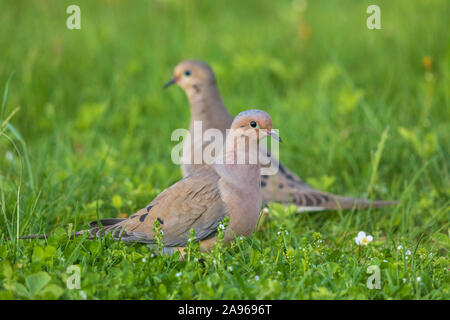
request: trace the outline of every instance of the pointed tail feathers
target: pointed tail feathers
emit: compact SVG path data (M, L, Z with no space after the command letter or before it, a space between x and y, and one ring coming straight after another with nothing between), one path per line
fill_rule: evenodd
M330 195L331 199L326 205L326 210L337 210L344 209L342 210L353 209L362 209L379 208L391 205L395 205L399 204L399 201L395 201L373 200L373 201L365 199L357 198L345 197Z
M297 205L299 207L299 211L312 211L335 210L364 209L375 208L379 208L390 205L395 205L399 203L398 201L378 201L380 200L373 201L365 199L347 197L339 196L315 190L314 189L301 187L301 188L290 189L288 201L282 201L287 204L290 203Z
M101 237L103 235L102 228L99 226L98 221L93 221L88 224L92 228L88 230L83 230L72 233L72 238L75 237L80 236L86 233L89 233L89 239L93 239L97 237ZM100 220L101 225L107 230L119 223L125 220L125 218L109 218ZM19 237L19 239L47 239L52 235L49 233L47 234L37 234L27 235Z

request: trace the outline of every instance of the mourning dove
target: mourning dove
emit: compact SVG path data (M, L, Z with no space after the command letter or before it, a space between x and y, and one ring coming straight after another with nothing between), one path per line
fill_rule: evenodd
M272 121L269 115L263 111L257 110L249 110L239 114L232 123L222 152L216 157L216 161L210 165L205 165L165 190L145 207L126 219L101 219L102 227L98 226L97 221L91 222L89 230L76 232L75 235L81 235L88 232L90 238L100 237L107 233L111 234L113 239L129 242L137 242L154 245L154 223L158 219L163 233L164 249L165 253L172 253L176 248L182 252L186 244L191 228L195 230L196 237L200 242L200 250L208 250L216 240L215 234L220 223L228 215L229 223L223 239L224 243L229 243L236 236L249 236L255 228L260 214L262 203L260 167L259 163L251 164L248 160L241 164L236 163L236 157L244 156L244 159L249 159L250 148L237 148L238 144L248 138L254 138L258 143L261 138L268 136L279 139L277 135L272 129ZM48 237L31 235L22 238Z
M180 86L185 92L189 100L191 115L190 128L191 138L194 134L193 129L194 121L201 121L203 132L214 127L223 132L230 126L232 119L225 107L217 87L215 74L209 65L205 62L193 60L186 60L176 66L173 73L173 77L164 87L166 88L174 84ZM362 209L372 207L381 207L398 203L394 201L371 201L362 199L338 196L313 189L279 162L279 170L277 174L271 176L263 175L261 184L264 203L277 202L284 204L292 203L298 206L298 211L310 211L333 210L357 208ZM183 175L187 176L202 167L205 163L193 164L193 151L190 162L181 164ZM183 152L189 147L193 150L200 148L200 154L209 142L202 144L194 143L194 139L184 140ZM278 159L272 158L276 164Z

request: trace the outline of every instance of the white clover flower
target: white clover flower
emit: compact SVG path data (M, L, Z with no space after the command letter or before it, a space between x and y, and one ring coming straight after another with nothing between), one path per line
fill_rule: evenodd
M14 159L13 153L11 151L7 151L5 155L5 157L8 162L12 162Z
M143 259L142 257L142 262L145 263L147 261L145 257Z
M80 290L79 293L82 299L86 300L87 298L87 297L86 293L82 290Z
M360 245L364 245L366 246L369 242L373 241L373 237L371 235L367 235L366 237L366 233L364 231L360 231L355 239L356 244Z
M177 274L174 276L179 277L182 275L182 272L177 272L179 273L175 273Z
M257 281L259 280L259 276L257 274L255 277L256 282Z

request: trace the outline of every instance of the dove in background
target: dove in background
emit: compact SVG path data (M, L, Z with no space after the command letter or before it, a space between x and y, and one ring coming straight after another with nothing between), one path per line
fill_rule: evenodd
M232 122L232 118L225 107L218 89L215 75L211 67L205 62L193 60L187 60L178 64L173 71L173 77L164 87L168 87L175 84L181 87L188 97L191 115L190 124L190 136L194 137L194 121L202 121L202 132L214 128L220 130L224 134ZM262 175L261 185L264 203L276 202L284 204L295 204L299 211L315 211L349 209L356 208L361 209L376 208L399 203L395 201L371 201L363 199L339 196L317 190L308 185L283 165L274 157L270 160L278 165L279 169L277 175ZM190 147L192 160L182 164L182 171L184 176L188 176L205 165L204 163L194 164L193 157L199 147L199 154L203 154L203 150L210 142L205 142L201 144L195 143L194 139L184 139L183 152Z

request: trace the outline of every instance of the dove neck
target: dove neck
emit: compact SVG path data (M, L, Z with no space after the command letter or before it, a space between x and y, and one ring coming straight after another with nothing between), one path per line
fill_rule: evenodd
M247 179L249 175L254 175L256 179L260 174L260 165L258 157L259 140L255 139L254 141L247 136L243 136L241 130L230 130L227 136L224 148L219 154L221 155L215 159L215 167L219 167L218 174L224 173L232 178L236 181L243 179Z
M189 100L191 112L191 127L194 121L203 121L203 126L204 130L211 128L215 128L225 132L226 129L230 127L232 120L222 101L222 98L216 85L216 83L205 83L203 84L197 84L193 86L186 91Z

